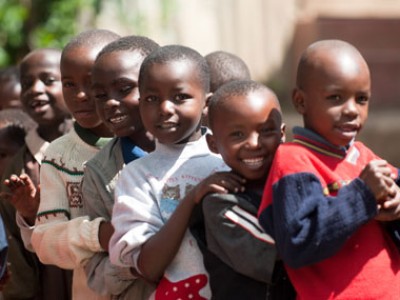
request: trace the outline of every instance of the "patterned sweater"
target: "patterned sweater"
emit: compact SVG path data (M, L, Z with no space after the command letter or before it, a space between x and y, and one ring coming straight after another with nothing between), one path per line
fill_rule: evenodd
M316 134L301 128L295 128L294 142L283 144L278 148L265 189L259 212L260 223L275 239L279 254L287 265L288 273L298 294L298 299L398 299L400 292L400 254L380 222L374 219L377 213L376 200L370 190L358 176L369 161L379 158L360 142L355 142L346 149L338 149L329 144ZM398 175L397 169L392 168L394 174Z
M36 222L31 241L33 247L39 258L43 263L56 265L65 269L74 269L73 288L73 297L79 300L78 295L92 293L88 290L85 276L81 267L94 253L102 250L98 241L98 231L99 223L104 219L98 218L90 222L88 217L83 215L83 206L80 186L83 175L83 166L85 162L96 154L110 139L106 138L99 138L88 130L82 128L75 122L73 130L52 142L46 150L42 163L40 175L41 189L41 199Z
M115 203L112 218L115 232L110 242L110 258L112 263L122 266L130 266L139 269L137 264L142 245L164 225L187 192L207 176L215 171L227 170L226 166L220 157L210 153L204 136L199 140L185 144L168 145L157 143L155 151L146 156L127 165L122 172L115 191ZM181 298L186 299L207 299L211 298L208 276L203 264L202 255L193 236L187 230L178 252L166 270L163 277L151 298L164 300Z

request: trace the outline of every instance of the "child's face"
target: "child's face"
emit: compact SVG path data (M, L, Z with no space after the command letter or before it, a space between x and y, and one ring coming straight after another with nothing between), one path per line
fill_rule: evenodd
M95 98L98 114L106 126L117 136L129 136L143 129L139 111L139 102L138 77L141 64L144 58L138 51L118 51L102 55L96 62L93 68L92 81L93 79L93 94Z
M40 125L50 125L60 121L69 115L69 111L65 105L62 92L60 77L60 55L53 52L44 50L33 53L26 59L21 64L20 72L21 76L21 102L26 112Z
M197 140L201 137L200 121L205 104L205 100L206 96L194 64L187 60L182 61L174 61L163 64L154 64L150 66L143 80L140 84L140 111L143 122L146 128L159 142L167 144L173 144L184 143Z
M102 123L96 111L95 103L91 95L91 72L97 53L102 49L98 47L75 47L64 53L61 62L61 68L63 92L66 104L74 117L78 124L85 128L94 128L100 126Z
M6 80L0 83L0 109L13 108L21 108L22 106L20 99L21 86L20 86L19 82L18 82L11 80Z
M212 125L213 135L207 135L208 146L214 153L220 153L226 164L234 171L250 181L265 180L267 176L276 150L278 146L284 138L284 127L281 116L280 109L273 95L265 90L252 91L247 95L241 95L230 97L214 114Z
M0 128L0 176L2 176L4 172L6 167L12 160L12 159L21 146L18 144L10 134L8 129L3 127L4 128Z
M363 126L368 116L368 109L370 97L370 77L368 68L365 62L357 57L342 54L334 57L328 54L322 56L322 63L320 67L308 73L307 84L304 88L295 90L293 99L297 109L303 116L304 126L314 131L336 146L346 146L354 139Z

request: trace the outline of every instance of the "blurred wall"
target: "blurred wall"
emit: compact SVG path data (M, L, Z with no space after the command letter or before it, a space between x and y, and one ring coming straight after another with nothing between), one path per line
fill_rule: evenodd
M108 0L97 23L97 27L110 28L122 34L145 34L163 45L176 43L195 48L203 55L216 50L226 50L239 56L248 64L253 78L269 85L278 95L282 104L290 138L291 128L296 124L301 124L301 119L293 110L291 103L291 91L293 87L297 62L301 53L307 45L319 39L336 38L343 39L355 45L365 57L370 67L373 81L373 96L368 123L360 138L364 141L376 152L396 165L400 165L400 144L394 136L400 135L399 115L400 108L400 0L337 0L333 1L315 0L136 0L126 0L114 1Z

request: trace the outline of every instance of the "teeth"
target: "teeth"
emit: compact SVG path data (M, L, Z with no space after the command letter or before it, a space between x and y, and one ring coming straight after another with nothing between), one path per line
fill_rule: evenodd
M43 100L34 100L36 101L32 101L30 105L33 108L40 107L38 106L43 106L47 104L47 101Z
M114 124L114 123L118 123L123 121L128 117L125 115L119 115L121 116L114 117L109 119L110 122Z
M246 164L250 166L261 166L263 163L264 159L261 157L259 158L255 158L243 159L242 161Z
M163 129L169 129L177 126L176 125L175 123L163 123L165 124L161 124L160 127Z

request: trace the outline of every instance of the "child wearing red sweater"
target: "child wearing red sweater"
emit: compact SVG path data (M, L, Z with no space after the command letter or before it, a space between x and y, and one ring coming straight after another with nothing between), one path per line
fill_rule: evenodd
M263 228L275 238L278 252L284 261L290 278L300 299L398 299L400 292L400 254L385 228L393 223L399 216L398 170L379 158L363 144L354 140L367 118L370 95L370 74L367 64L356 48L346 42L335 40L314 42L303 54L298 67L297 86L293 94L293 102L298 112L303 116L304 128L295 127L293 142L281 145L276 152L259 211L259 221Z

